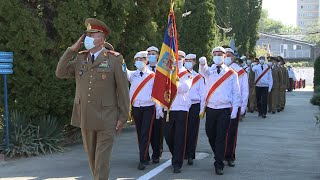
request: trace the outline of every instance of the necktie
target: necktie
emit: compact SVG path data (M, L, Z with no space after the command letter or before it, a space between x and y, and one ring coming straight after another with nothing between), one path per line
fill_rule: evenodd
M220 74L221 70L220 71L221 66L217 66L217 73Z
M142 77L144 73L142 72L140 72L140 76Z
M151 66L153 72L155 72L155 66Z
M263 65L261 65L261 69L263 70Z
M92 65L94 62L94 53L92 56L91 62L92 60Z

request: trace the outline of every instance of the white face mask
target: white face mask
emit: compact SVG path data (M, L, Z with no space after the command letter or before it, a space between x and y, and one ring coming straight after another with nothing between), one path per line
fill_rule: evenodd
M84 40L84 45L87 50L89 50L95 47L94 42L94 38L87 36L86 36Z
M251 60L247 60L247 64L250 65L252 64L252 61Z
M266 63L270 66L272 66L272 62L270 62Z
M192 70L193 68L193 63L191 62L185 62L184 65L185 68L189 70Z
M224 61L224 64L228 66L232 64L232 58L230 57L226 57Z
M214 55L213 60L216 65L221 65L222 64L224 59L223 56L215 56Z

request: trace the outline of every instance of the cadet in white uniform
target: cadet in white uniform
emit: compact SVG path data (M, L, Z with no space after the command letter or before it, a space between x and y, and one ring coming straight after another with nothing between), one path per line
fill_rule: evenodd
M140 51L134 56L135 61L136 71L131 71L127 70L127 77L131 84L129 93L132 110L132 116L135 123L138 139L139 146L140 162L138 166L138 170L144 170L146 165L149 164L150 157L149 156L149 147L154 119L157 111L156 110L155 102L152 100L151 96L154 80L155 73L151 71L147 68L147 61L148 63L147 55L147 51ZM163 116L163 114L157 114L157 116Z
M273 83L271 68L266 64L265 63L265 56L260 56L259 59L259 64L256 63L252 68L252 70L255 74L256 97L257 101L257 106L259 114L259 116L262 116L262 118L266 118L267 110L267 105L268 95L271 91Z
M161 156L163 149L163 137L162 126L163 118L162 118L159 116L157 116L156 119L153 124L153 128L151 138L151 146L153 151L152 158L152 162L155 163L159 163L159 160ZM148 66L149 70L153 71L154 73L156 72L156 68L159 55L159 51L157 47L153 46L152 46L148 48L147 47L148 57L148 62L149 62ZM159 110L162 111L162 109Z
M205 57L200 58L199 73L205 78L206 88L206 110L205 108L206 116L206 133L211 147L214 153L215 157L215 168L216 174L221 175L223 174L224 163L223 163L225 151L226 141L226 136L230 123L230 119L235 119L237 115L238 109L240 105L240 90L238 78L237 74L233 70L229 68L224 64L225 54L225 49L222 47L217 47L212 50L213 59L214 63L211 68L208 67L207 62Z
M186 151L186 155L185 159L188 159L188 165L193 165L193 159L195 159L196 146L197 144L199 130L200 118L199 116L200 112L200 105L204 106L204 101L205 97L204 90L205 86L204 85L204 78L194 70L193 69L193 68L196 63L196 55L194 54L188 54L185 59L184 67L189 70L192 74L193 78L191 89L190 88L189 96L191 100L191 108L189 109L188 120L187 138Z
M185 53L183 51L179 51L179 58L178 62L179 74L179 80L177 90L177 94L171 106L169 116L169 122L165 122L164 132L166 141L170 151L172 155L172 165L174 169L173 172L176 173L180 173L183 162L185 150L186 143L187 121L188 112L191 106L191 102L189 96L189 91L191 87L192 83L192 75L183 65L185 57ZM166 110L165 115L166 118L167 111Z
M244 115L245 112L247 107L248 101L249 91L248 76L245 70L236 63L235 64L234 57L234 51L230 48L226 48L226 57L224 61L224 64L235 71L237 73L239 82L240 90L240 96L241 98L238 110L237 116L235 119L231 119L230 125L227 137L226 143L227 147L226 149L225 158L228 162L228 166L233 167L235 166L235 153L237 141L238 126L239 124L240 116Z

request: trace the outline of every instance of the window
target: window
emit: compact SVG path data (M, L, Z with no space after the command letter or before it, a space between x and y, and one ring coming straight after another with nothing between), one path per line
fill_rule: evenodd
M293 45L293 49L296 50L302 50L302 46L300 45Z

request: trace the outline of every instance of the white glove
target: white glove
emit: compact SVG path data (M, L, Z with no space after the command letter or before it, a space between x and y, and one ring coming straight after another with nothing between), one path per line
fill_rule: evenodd
M164 118L164 113L162 109L160 109L158 113L161 118ZM160 118L159 117L159 119L160 119Z
M229 118L234 119L237 117L237 112L238 108L233 108L231 115L232 116Z
M241 112L240 112L242 116L245 112L246 110L246 107L241 107Z
M156 119L160 119L160 117L163 118L164 116L164 114L162 108L160 108L156 110Z
M199 63L200 65L204 65L207 64L207 60L206 57L200 57L199 59Z
M268 89L269 94L271 92L272 88L270 86Z

